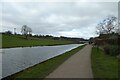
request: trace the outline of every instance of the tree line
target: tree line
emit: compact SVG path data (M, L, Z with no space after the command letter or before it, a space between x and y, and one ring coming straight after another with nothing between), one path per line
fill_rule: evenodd
M16 32L13 34L12 31L6 31L1 34L16 35L20 35L25 36L24 38L28 40L30 38L28 37L40 38L44 38L56 40L67 40L79 42L82 41L88 41L88 39L80 38L67 37L63 36L57 37L50 35L44 35L38 34L32 35L32 29L26 25L23 25L21 28L21 33L23 34L17 34Z

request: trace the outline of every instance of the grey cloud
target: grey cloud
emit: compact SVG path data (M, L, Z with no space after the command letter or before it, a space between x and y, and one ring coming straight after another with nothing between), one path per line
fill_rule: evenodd
M46 2L38 2L40 3L34 2L24 2L18 3L14 2L12 3L4 3L3 6L2 17L4 24L3 22L3 26L4 30L8 28L4 28L4 26L10 26L11 29L12 29L11 27L16 27L18 32L20 33L20 29L22 25L26 24L27 25L33 29L33 33L44 34L50 34L58 36L62 35L65 36L69 36L68 33L72 31L73 31L73 36L74 34L76 35L71 37L83 37L88 38L91 36L95 36L95 25L92 24L96 24L107 16L112 14L113 15L117 16L117 3L112 2L98 3L90 2L92 3L87 3L69 2L59 2L61 3L53 2L50 3ZM77 33L81 34L83 35L77 35ZM66 32L65 33L67 34L60 34L62 33Z

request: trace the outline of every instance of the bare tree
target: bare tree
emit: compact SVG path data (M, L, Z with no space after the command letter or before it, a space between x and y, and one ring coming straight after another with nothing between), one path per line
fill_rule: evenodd
M21 29L22 34L26 36L26 40L28 36L30 33L31 35L32 29L26 25L23 25Z
M108 17L98 24L96 28L97 28L97 34L109 34L116 31L115 30L115 29L117 25L117 18L114 16L108 16Z

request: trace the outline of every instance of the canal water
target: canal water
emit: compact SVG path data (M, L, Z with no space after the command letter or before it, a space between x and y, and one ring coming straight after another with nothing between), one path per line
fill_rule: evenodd
M66 45L52 46L46 46L32 47L16 48L2 49L2 52L0 54L2 56L2 60L1 59L0 61L2 61L2 70L1 69L2 73L2 76L3 78L13 74L20 71L32 66L39 63L44 61L46 60L62 54L75 48L84 44L68 44L70 45Z

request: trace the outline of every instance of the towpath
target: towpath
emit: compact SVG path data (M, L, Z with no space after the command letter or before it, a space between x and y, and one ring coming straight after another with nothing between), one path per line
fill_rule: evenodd
M68 59L55 70L46 77L47 78L93 78L91 66L91 50L92 46L90 45L86 45L85 47L72 56Z

